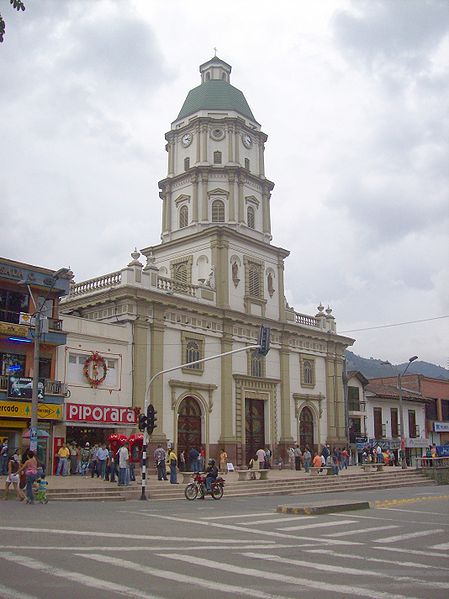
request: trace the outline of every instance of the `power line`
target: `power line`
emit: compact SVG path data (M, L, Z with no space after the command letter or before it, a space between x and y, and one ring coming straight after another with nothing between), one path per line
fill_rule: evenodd
M440 316L436 317L404 322L388 324L356 329L341 331L337 331L340 333L349 333L365 331L377 329L387 328L419 323L433 321L435 320L449 318L449 315Z

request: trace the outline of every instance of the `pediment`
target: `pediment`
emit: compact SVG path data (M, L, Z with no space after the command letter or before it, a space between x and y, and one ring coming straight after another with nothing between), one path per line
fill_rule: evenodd
M229 191L221 188L216 188L208 191L208 196L217 195L223 195L227 196L229 195Z

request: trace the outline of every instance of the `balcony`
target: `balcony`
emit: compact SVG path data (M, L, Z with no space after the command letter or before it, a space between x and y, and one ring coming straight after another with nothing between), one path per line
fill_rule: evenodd
M68 393L68 388L66 384L59 381L49 379L45 379L45 385L44 390L45 396L54 396L65 397ZM0 392L2 391L7 392L8 388L8 375L0 375Z
M20 321L21 314L25 314L22 312L18 312L6 310L0 310L0 322L11 324L20 324L24 325ZM62 332L62 320L60 319L48 318L48 325L50 330ZM33 325L33 320L31 317L31 325ZM28 326L27 324L23 326Z

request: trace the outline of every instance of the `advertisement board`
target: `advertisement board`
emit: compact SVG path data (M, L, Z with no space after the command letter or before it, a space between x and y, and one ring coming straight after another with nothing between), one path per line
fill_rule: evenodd
M66 422L80 422L118 424L123 424L132 426L137 424L135 411L130 407L99 405L68 403L66 406Z
M33 377L21 377L10 375L8 378L8 397L13 398L28 399L32 399ZM38 400L43 400L45 396L45 379L41 378L38 381Z

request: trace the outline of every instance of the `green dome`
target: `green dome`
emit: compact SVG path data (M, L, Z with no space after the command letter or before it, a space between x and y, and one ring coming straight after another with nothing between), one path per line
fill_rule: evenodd
M256 122L251 110L242 92L225 81L216 79L212 79L203 82L203 83L189 92L185 101L177 118L178 120L201 110L232 110L253 121Z

